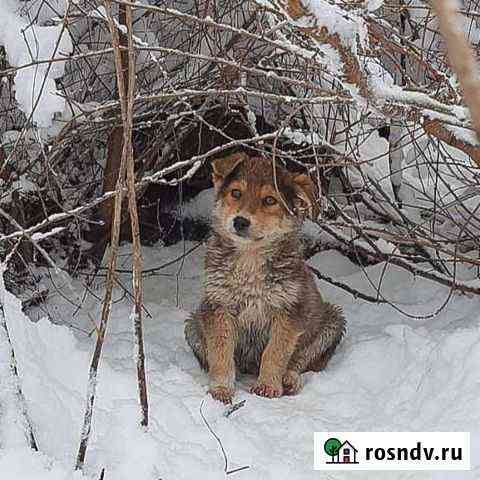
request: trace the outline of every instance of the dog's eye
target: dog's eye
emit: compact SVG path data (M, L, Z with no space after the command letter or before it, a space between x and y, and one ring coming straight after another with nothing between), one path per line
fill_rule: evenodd
M266 196L263 201L265 205L270 206L276 205L277 201L274 197L270 196Z
M231 196L236 199L240 199L242 195L242 193L241 191L237 189L233 189L231 192Z

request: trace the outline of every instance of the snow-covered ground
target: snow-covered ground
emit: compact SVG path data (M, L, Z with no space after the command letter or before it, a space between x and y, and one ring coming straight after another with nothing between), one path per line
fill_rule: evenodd
M203 247L199 247L193 254L145 279L145 340L150 408L150 427L146 433L140 429L133 355L134 345L130 318L131 302L122 289L116 289L115 302L100 370L92 433L83 474L73 471L85 404L88 368L95 338L86 334L99 319L103 289L100 277L88 292L80 289L81 281L73 280L78 299L57 277L58 294L52 290L48 303L32 315L44 318L34 323L21 316L12 296L7 296L5 306L26 399L41 454L33 453L11 433L13 426L0 419L0 478L7 480L56 480L88 478L98 479L104 467L106 480L213 479L225 478L224 461L219 446L202 419L199 408L204 401L202 413L221 441L228 457L228 468L251 467L228 476L237 479L457 479L466 480L480 478L480 307L479 299L455 295L437 317L421 320L408 318L388 305L372 305L356 299L329 285L319 284L327 299L343 305L348 321L348 334L325 372L307 374L305 387L299 396L270 400L248 394L251 377L239 378L237 400L246 400L245 406L226 418L225 407L206 396L207 379L183 340L183 320L199 299L203 275ZM472 472L356 472L330 473L313 471L313 431L375 431L472 431ZM374 284L383 275L383 292L403 310L415 316L428 315L440 307L450 293L445 289L392 267L374 266L363 270L331 250L317 255L311 262L324 272L372 294L366 274ZM161 265L194 246L188 243L166 248L158 246L144 249L145 269ZM130 261L126 248L118 268L129 268ZM123 275L122 283L130 289L129 274ZM476 272L465 271L462 278L474 278Z

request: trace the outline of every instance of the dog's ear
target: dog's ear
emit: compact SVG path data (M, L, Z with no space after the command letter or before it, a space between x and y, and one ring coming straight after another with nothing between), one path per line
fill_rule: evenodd
M213 160L211 164L212 166L212 178L214 185L215 189L218 190L227 176L242 162L248 158L247 154L240 152L225 157Z
M302 214L307 214L312 220L316 220L320 213L318 197L318 190L317 188L309 176L305 174L297 174L293 176L293 186L295 194L294 205L296 212Z

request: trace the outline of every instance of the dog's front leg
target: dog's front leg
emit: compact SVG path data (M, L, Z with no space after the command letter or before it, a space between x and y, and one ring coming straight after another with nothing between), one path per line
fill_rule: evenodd
M209 392L212 397L225 403L231 403L234 395L235 367L234 357L235 341L235 335L232 318L224 310L219 308L206 317L204 323L209 379Z
M282 380L287 368L288 363L294 351L301 332L289 319L286 315L280 313L274 317L272 322L270 339L262 355L259 376L251 391L258 395L271 398L282 396L283 392Z

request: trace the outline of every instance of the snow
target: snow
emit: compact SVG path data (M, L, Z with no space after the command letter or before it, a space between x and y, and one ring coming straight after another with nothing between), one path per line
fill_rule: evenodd
M367 8L368 12L372 12L378 10L383 4L384 3L383 0L367 0L366 5L367 3Z
M17 386L12 374L11 357L11 351L8 346L6 333L3 324L3 311L0 309L0 404L1 408L0 425L0 438L3 448L13 446L21 445L25 443L25 438L22 427L23 422L16 406L16 396Z
M226 408L206 396L207 378L183 340L183 319L199 302L203 280L203 247L182 261L161 271L161 276L145 277L145 344L150 413L149 430L140 429L135 360L137 349L132 331L131 302L123 290L117 288L104 352L96 381L97 395L84 473L73 470L80 438L87 392L94 386L88 382L88 371L95 340L92 323L99 322L104 286L100 277L88 292L77 279L63 283L58 277L55 286L43 280L50 293L47 303L29 312L35 323L22 314L20 303L0 285L0 297L15 350L24 393L40 452L32 452L26 444L19 415L15 410L15 383L10 380L9 350L0 334L0 477L14 480L98 479L104 467L106 479L225 479L223 459L218 445L202 419L199 408L225 448L231 469L248 465L249 469L235 474L237 478L282 479L307 479L320 478L312 469L313 431L356 430L472 430L474 472L446 474L388 473L388 479L472 479L480 477L480 386L478 375L480 364L479 299L455 294L445 309L440 308L450 293L447 289L413 276L391 265L379 265L362 269L334 251L323 252L310 260L323 274L344 281L367 294L395 301L397 309L387 305L371 305L319 281L324 297L343 306L348 320L348 334L325 372L305 374L306 386L298 397L266 400L247 393L253 377L239 377L237 401L245 401L245 406L225 418ZM26 28L28 20L18 12L19 1L1 0L0 43L5 45L9 62L14 66L29 64L35 55L44 60L73 51L67 31L63 35L57 52L53 54L62 26L46 27L41 23L65 12L65 0L31 1L32 7L41 8L39 23ZM50 127L55 113L65 112L65 102L57 95L55 80L64 73L64 61L20 69L15 78L15 96L21 108L40 127ZM443 107L421 93L403 92L379 64L360 57L375 88L387 102L422 103L431 118L456 119L460 125L469 115L465 108L451 107L442 115L428 109ZM343 43L357 52L357 43L367 41L364 20L323 0L304 0L304 4L331 33L338 33ZM388 143L373 132L358 148L360 160L369 160L364 171L393 198L388 163ZM161 265L194 246L188 243L166 248L159 246L144 249L146 268ZM208 218L214 193L209 189L182 207L183 217ZM321 134L286 128L282 133L296 143L321 143ZM340 68L338 54L329 46L319 45L322 61L334 73ZM416 168L405 171L404 180L413 198L422 189ZM453 125L448 129L470 144L478 143L470 131ZM314 54L281 38L280 43L306 58ZM384 253L397 253L394 245L379 238L375 245ZM121 248L122 269L131 267L128 246ZM387 474L360 473L354 479L385 479ZM35 242L59 232L63 227L32 235ZM474 281L477 272L464 269L459 274L466 281ZM367 0L366 7L371 11L380 8L382 0ZM340 473L327 477L340 480L353 475ZM130 275L121 275L121 284L130 286ZM414 317L426 317L441 309L433 318L410 318L396 309ZM105 20L102 6L93 15ZM318 229L311 223L305 228L316 234ZM471 209L477 208L478 198L471 198ZM33 111L44 80L43 94ZM254 116L248 111L248 119L254 124ZM450 200L445 189L443 202Z
M436 119L440 121L445 122L443 125L445 129L454 135L459 141L472 146L478 146L478 140L476 134L473 130L459 126L449 124L450 116L437 112L435 112L428 110L423 111L423 112L427 118ZM459 111L459 115L466 114L466 112Z
M66 9L67 0L49 0L47 3L43 0L30 0L27 5L22 7L22 13L27 10L30 18L35 18L40 25L47 21L53 19L57 18L61 16L65 13Z
M381 239L379 239L375 241L376 246L379 250L381 252L388 255L390 254L394 254L398 253L398 247L396 246L392 243L380 238Z
M318 479L312 468L313 431L472 431L474 471L458 473L389 473L388 479L475 479L480 475L480 416L478 371L480 363L479 299L456 295L436 317L422 320L410 319L387 305L370 305L324 283L318 283L326 298L343 306L348 322L348 334L325 372L305 374L305 387L300 395L270 401L247 393L253 377L239 377L236 401L246 400L245 406L226 418L225 407L206 396L207 380L183 339L183 321L189 311L198 303L203 279L203 251L163 270L161 277L146 277L144 328L148 389L150 404L150 425L147 431L139 427L134 345L130 316L132 305L121 289L116 290L103 356L100 364L91 438L86 458L84 478L98 479L101 469L105 467L105 478L126 479L224 479L224 463L219 446L200 417L200 406L208 424L220 438L229 460L228 468L251 467L235 474L238 478L284 479ZM0 471L8 472L7 479L81 479L73 467L79 440L87 391L89 364L94 345L94 335L87 336L100 317L101 304L94 296L103 296L103 286L98 279L79 311L59 294L52 294L46 305L30 313L33 318L49 316L33 323L26 319L13 296L7 295L6 313L28 407L41 455L24 449L7 449L0 452ZM373 296L380 278L385 273L380 291L410 315L425 316L438 309L450 292L425 280L417 279L393 266L377 265L363 270L332 250L316 255L311 262L326 275L337 277ZM165 248L159 246L144 248L144 264L150 267L163 264L192 246L188 243ZM129 249L123 246L120 268L130 268ZM382 479L387 477L366 472L356 479ZM476 277L473 270L461 272L465 279ZM340 473L328 478L341 480L350 476ZM73 280L79 295L83 294L79 280ZM120 279L123 285L130 285L127 273ZM57 285L67 296L69 291Z
M298 145L305 144L309 145L314 144L318 144L322 145L324 142L323 138L315 132L302 131L296 129L294 130L289 127L287 127L282 130L281 134L292 141L294 144Z
M40 232L34 233L31 237L32 241L37 242L43 240L48 237L56 235L56 234L61 232L66 228L64 227L54 227L49 231L44 233Z
M363 65L365 69L368 73L369 84L373 86L378 84L382 89L382 87L389 88L394 85L394 81L391 75L381 64L370 57L363 57Z
M5 449L0 454L0 470L7 480L19 479L26 480L80 480L84 478L80 472L69 472L68 470L57 465L52 465L51 460L45 455L24 449Z
M289 41L287 37L279 30L276 33L277 38L277 43L281 45L285 49L311 62L313 58L318 62L326 66L330 72L339 72L340 58L338 52L329 45L327 44L317 44L315 51L303 48ZM271 15L266 17L270 22L271 27L274 28L275 23ZM279 53L283 50L279 49Z
M469 111L467 107L455 105L445 105L433 98L423 92L409 91L403 90L399 85L389 85L388 81L382 82L380 77L375 77L371 83L372 88L372 92L380 101L406 106L410 105L421 108L424 107L421 113L424 118L436 119L440 120L446 124L457 127L456 132L457 137L464 142L475 145L478 143L472 140L472 134L467 127L469 126L467 122L470 117Z
M205 220L209 218L212 207L214 203L214 188L204 190L198 194L195 198L190 201L185 203L182 207L181 212L182 216L186 218L199 219L203 219Z
M89 12L89 16L100 19L106 22L108 21L108 15L106 10L104 6L99 6L93 10ZM112 18L115 25L122 33L126 35L128 31L127 26L121 24L114 18ZM135 35L132 36L134 42L143 47L149 47L148 43L143 41L142 39Z
M38 127L50 127L55 112L63 112L66 101L57 95L55 80L64 74L65 62L44 63L26 67L34 61L44 61L70 54L73 49L71 39L67 30L63 30L62 26L41 26L30 23L28 19L20 16L17 12L19 6L14 0L7 0L0 16L0 44L5 46L8 60L11 66L20 67L15 76L15 97L20 107L27 117L32 116L32 120Z
M395 198L393 192L390 169L388 151L389 153L389 142L380 136L377 131L373 131L368 136L359 146L360 160L369 160L369 162L363 166L363 170L369 178L378 182L391 199Z
M324 0L305 0L302 4L306 10L313 13L315 19L304 17L296 21L297 25L308 28L313 26L317 28L325 27L330 34L338 34L345 46L349 46L355 55L357 51L357 41L366 46L367 38L367 29L365 23L362 18Z
M314 59L319 63L325 65L333 78L340 82L360 106L365 106L365 100L359 93L358 85L347 82L342 78L344 65L340 58L340 49L348 49L352 56L360 63L358 56L360 46L362 51L368 47L368 33L366 24L363 18L352 12L343 9L339 6L324 0L306 0L299 3L304 14L289 21L301 29L309 30L313 29L321 36L326 33L341 45L329 45L322 41L316 42L316 53L320 54ZM278 30L275 35L279 38L278 43L282 45L288 50L307 59L312 58L312 53L293 44ZM270 0L256 0L268 9L277 9L279 4ZM286 17L290 17L285 4L280 8ZM269 19L272 29L275 21L271 15Z
M204 278L202 246L183 260L144 278L144 334L150 415L149 429L140 428L135 358L138 350L132 330L132 301L121 287L116 288L104 349L97 376L89 384L88 375L104 293L104 277L99 276L87 291L80 280L41 271L41 288L50 292L46 303L29 310L30 319L22 313L20 301L6 291L0 279L0 298L16 357L23 391L40 452L32 452L25 439L21 414L15 407L17 383L11 378L10 351L0 329L0 477L9 480L63 480L98 479L105 468L105 480L225 479L224 458L209 426L220 439L227 456L229 469L250 467L235 474L237 479L297 480L321 478L313 470L313 431L471 431L473 471L457 473L380 472L355 474L355 479L471 480L480 478L480 326L480 300L466 295L451 295L449 290L388 264L360 268L334 250L319 253L309 262L328 277L341 280L366 294L395 303L372 305L324 282L318 282L324 298L343 306L348 322L348 333L325 372L305 374L305 387L298 396L267 400L248 393L253 377L238 377L236 402L245 401L245 405L226 417L227 408L206 396L207 378L183 339L183 321L199 302ZM62 27L43 27L41 22L65 12L65 0L30 3L41 10L38 22L21 33L28 23L19 13L17 0L1 0L0 43L5 44L9 62L16 67L32 61L26 43L40 59L50 59ZM23 111L40 127L51 127L55 112L66 112L64 102L56 93L55 79L63 74L64 62L20 69L15 78L16 98ZM372 88L384 101L423 105L425 115L454 122L449 128L458 138L472 144L477 142L469 130L462 128L469 113L464 107L452 106L434 114L444 106L421 92L404 92L378 63L360 56L360 62L368 71ZM324 26L356 54L358 45L367 41L365 22L359 17L323 0L306 0L301 4L315 15L317 28ZM393 201L387 142L375 132L360 136L356 151L367 178L348 172L356 186L375 179ZM406 151L402 191L412 205L425 203L424 188L430 188L427 167L413 162L423 147L422 142ZM84 472L74 471L87 395L95 386L96 394L91 433ZM161 266L195 246L188 242L169 247L156 246L143 248L145 269ZM214 190L205 190L177 212L182 218L207 219L213 202ZM286 127L282 133L296 144L325 143L324 132L309 132ZM327 45L318 45L318 52L330 72L340 72L339 54ZM308 59L313 53L294 45L279 32L281 45ZM131 254L128 244L121 247L119 268L131 269ZM478 282L476 270L459 267L458 276L467 283ZM71 53L72 45L66 31L55 56ZM384 253L398 253L394 244L378 238L375 246ZM441 207L454 200L450 190L438 187ZM40 241L64 228L56 227L45 233L33 233L33 240ZM303 232L318 237L320 227L308 221ZM345 137L338 135L335 146L340 151L350 151ZM336 473L324 478L335 480L353 479L350 473ZM119 274L120 283L130 290L131 274ZM370 12L380 7L382 0L368 0L365 5ZM89 15L105 21L105 10L101 6ZM478 208L478 195L465 202L472 210ZM44 78L46 87L34 112L34 105ZM53 214L49 220L56 222L64 214ZM460 228L446 224L452 235ZM448 150L460 162L458 151ZM248 117L253 126L254 117L249 111ZM301 19L302 26L314 26ZM452 167L439 165L439 171ZM201 164L194 163L191 173Z

